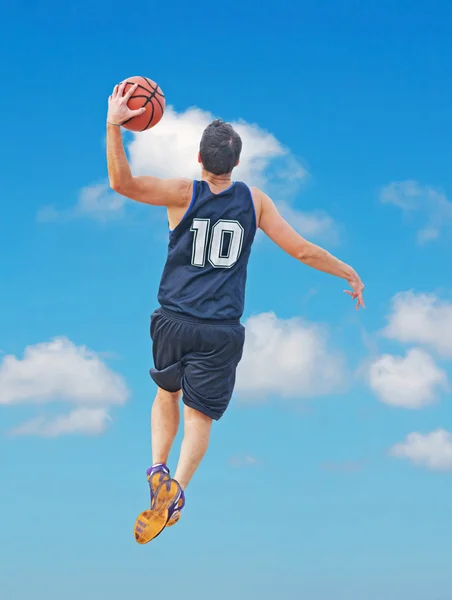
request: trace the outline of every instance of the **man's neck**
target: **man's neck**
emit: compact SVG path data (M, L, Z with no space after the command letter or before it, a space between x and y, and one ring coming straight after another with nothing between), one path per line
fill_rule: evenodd
M223 175L216 175L204 170L202 172L202 180L207 182L212 191L219 191L226 189L232 185L231 173Z

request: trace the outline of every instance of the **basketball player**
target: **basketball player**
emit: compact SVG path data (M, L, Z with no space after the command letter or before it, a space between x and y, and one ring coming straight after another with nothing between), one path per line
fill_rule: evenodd
M122 142L121 124L145 110L129 110L127 103L137 86L124 93L124 85L118 85L110 96L107 119L107 149L109 182L113 190L135 201L167 208L169 227L169 248L158 294L159 308L152 314L150 330L153 346L154 367L150 373L158 388L152 411L152 465L147 471L152 507L139 516L135 525L135 538L140 543L146 543L177 522L185 503L185 491L208 447L212 421L220 419L229 404L234 388L237 364L241 360L246 331L239 321L243 312L248 259L257 228L261 229L287 253L302 263L346 280L353 291L346 291L356 302L356 309L363 306L363 284L355 271L320 247L304 239L283 219L271 199L259 189L232 180L232 171L239 163L243 142L231 125L218 120L208 125L202 136L198 158L202 170L199 182L181 178L163 179L152 176L132 176ZM182 395L184 406L184 434L179 461L173 479L167 466L168 456L179 427L179 402Z

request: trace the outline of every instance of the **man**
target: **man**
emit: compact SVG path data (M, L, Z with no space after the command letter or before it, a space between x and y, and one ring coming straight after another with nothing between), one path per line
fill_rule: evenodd
M258 227L287 253L306 265L347 280L353 291L347 291L357 303L355 308L364 307L362 294L364 286L354 270L321 248L302 238L281 216L271 199L257 188L249 188L242 182L232 182L231 173L239 163L243 141L230 125L219 120L208 125L202 136L198 160L202 167L201 180L163 179L151 176L133 177L124 150L120 128L121 124L145 110L129 110L127 103L137 86L124 93L125 84L116 87L109 99L107 122L107 149L108 171L111 188L121 194L136 201L167 208L169 228L169 248L158 296L160 307L151 316L151 334L155 367L150 373L159 388L152 409L152 466L147 472L152 506L139 516L135 525L135 538L140 543L146 543L177 522L185 503L185 490L207 450L212 422L224 414L233 393L237 365L241 359L245 336L240 320L243 314L247 265L255 234ZM184 437L176 472L172 479L166 463L179 426L179 402L181 395L184 403Z

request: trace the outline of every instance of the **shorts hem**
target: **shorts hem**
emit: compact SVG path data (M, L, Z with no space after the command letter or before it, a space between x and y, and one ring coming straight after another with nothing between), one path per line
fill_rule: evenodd
M170 393L174 393L178 392L182 390L181 384L171 385L167 384L163 384L160 380L159 374L160 372L154 369L150 369L149 374L154 383L161 389Z
M223 416L224 412L218 414L217 412L211 411L207 408L192 401L186 398L183 393L182 399L185 405L195 410L216 421L217 421Z

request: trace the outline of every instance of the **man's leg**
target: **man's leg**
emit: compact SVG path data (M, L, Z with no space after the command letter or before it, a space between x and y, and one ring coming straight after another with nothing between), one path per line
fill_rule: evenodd
M177 434L180 420L180 412L179 403L181 392L168 392L159 387L152 409L151 421L153 466L147 471L151 494L151 509L142 512L138 517L135 523L135 538L140 545L147 543L159 535L174 512L173 506L177 505L182 493L178 483L170 479L166 465L172 445Z
M184 490L187 486L201 462L207 450L209 444L212 422L211 418L196 410L185 405L184 408L184 434L179 461L174 478Z
M151 420L152 444L152 454L153 464L161 463L166 464L168 459L171 448L178 431L180 420L180 408L179 403L181 395L181 391L173 393L159 388L152 407Z

